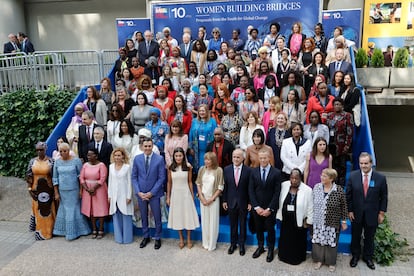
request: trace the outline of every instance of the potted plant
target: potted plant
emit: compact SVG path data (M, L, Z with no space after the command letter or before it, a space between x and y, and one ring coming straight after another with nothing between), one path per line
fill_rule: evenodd
M356 54L355 59L356 67L358 68L362 68L367 67L368 63L368 56L366 50L362 48L359 48Z
M409 58L409 53L407 47L402 47L397 50L394 56L393 63L393 67L391 70L390 84L390 88L394 88L394 92L403 92L412 91L414 86L414 77L413 79L414 72L414 68L408 68Z
M380 48L375 48L371 57L370 67L364 67L366 51L364 50L365 55L358 50L355 60L356 64L359 52L360 58L359 62L361 66L359 69L357 64L357 77L358 83L369 91L381 92L383 88L389 88L390 68L384 66L384 56ZM368 57L366 57L366 62L368 62Z

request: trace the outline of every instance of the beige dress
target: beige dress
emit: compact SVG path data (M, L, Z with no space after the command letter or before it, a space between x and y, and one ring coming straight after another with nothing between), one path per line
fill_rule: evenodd
M178 167L175 172L171 170L172 186L170 204L168 219L168 226L166 227L176 230L193 230L199 227L199 222L198 215L196 210L194 201L193 196L190 191L188 184L188 175L189 171L182 171L181 167Z

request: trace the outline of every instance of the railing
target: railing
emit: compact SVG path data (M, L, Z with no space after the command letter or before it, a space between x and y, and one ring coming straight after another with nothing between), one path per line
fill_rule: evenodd
M50 84L56 85L58 89L79 90L84 86L93 85L99 82L102 78L107 76L108 72L112 69L115 61L118 57L118 50L103 50L99 51L89 50L81 50L79 51L56 51L50 52L42 51L33 53L28 55L24 53L12 54L5 54L0 57L0 93L10 92L22 89L28 89L43 90L47 89Z

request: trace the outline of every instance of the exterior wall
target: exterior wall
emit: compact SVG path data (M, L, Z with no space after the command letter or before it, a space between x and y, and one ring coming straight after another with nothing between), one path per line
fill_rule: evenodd
M26 24L28 31L28 35L35 46L36 50L54 50L117 49L117 32L115 22L115 18L142 18L146 17L146 1L122 0L89 0L91 1L55 2L44 3L29 2L25 3Z
M8 42L8 37L7 39L8 34L13 33L17 34L20 31L26 32L25 27L25 22L23 4L23 0L1 0L0 17L0 36L1 40L0 41L2 44ZM1 45L0 53L3 51L3 45Z
M327 9L331 10L344 9L350 9L361 8L363 11L364 4L364 0L354 0L350 1L338 0L330 0L328 4L328 5Z

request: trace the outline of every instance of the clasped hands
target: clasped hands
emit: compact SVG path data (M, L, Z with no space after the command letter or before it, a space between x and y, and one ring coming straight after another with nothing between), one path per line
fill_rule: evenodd
M153 196L151 192L143 193L144 192L139 192L138 195L141 199L145 201L149 201L152 197Z
M260 216L267 217L271 215L271 210L269 209L264 209L261 207L257 207L259 208L255 209L256 213Z

